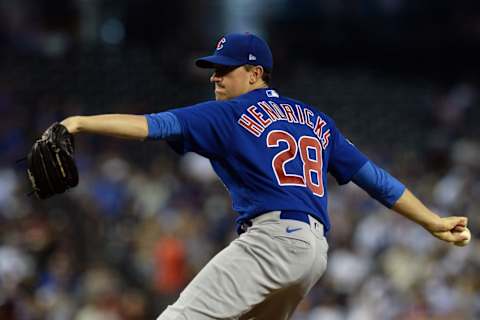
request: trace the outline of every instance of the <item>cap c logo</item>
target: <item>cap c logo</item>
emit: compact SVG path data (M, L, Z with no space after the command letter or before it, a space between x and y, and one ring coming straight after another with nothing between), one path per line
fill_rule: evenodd
M217 44L216 49L217 50L221 50L223 48L223 44L226 42L226 38L224 36L222 39L221 38Z

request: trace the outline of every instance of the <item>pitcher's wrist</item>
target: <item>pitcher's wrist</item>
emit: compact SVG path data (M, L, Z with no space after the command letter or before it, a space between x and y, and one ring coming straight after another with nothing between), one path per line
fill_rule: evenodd
M62 126L63 124L71 134L75 134L79 132L80 132L80 118L82 117L77 116L73 116L65 119L61 122Z

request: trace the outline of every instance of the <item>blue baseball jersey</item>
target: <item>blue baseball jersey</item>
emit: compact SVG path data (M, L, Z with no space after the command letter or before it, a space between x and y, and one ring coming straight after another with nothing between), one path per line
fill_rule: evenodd
M187 107L169 110L177 117L182 129L182 136L168 143L180 154L192 151L209 158L214 169L230 193L234 210L240 214L236 222L243 222L266 212L277 210L291 210L305 212L319 219L324 225L326 232L331 228L327 211L327 172L333 175L340 184L346 184L369 159L342 135L330 117L303 103L280 95L273 89L258 89L232 99L224 101L210 101Z

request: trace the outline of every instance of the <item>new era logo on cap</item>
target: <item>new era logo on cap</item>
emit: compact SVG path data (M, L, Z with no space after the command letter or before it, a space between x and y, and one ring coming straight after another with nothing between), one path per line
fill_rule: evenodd
M257 60L256 56L252 54L249 54L249 61L253 61Z

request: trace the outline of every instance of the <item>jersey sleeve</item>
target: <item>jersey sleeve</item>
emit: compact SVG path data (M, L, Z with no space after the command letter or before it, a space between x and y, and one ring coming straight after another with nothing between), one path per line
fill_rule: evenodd
M175 115L170 112L162 112L149 114L144 115L147 121L148 129L148 133L147 140L171 139L181 135L182 132L180 123Z
M168 142L175 151L181 154L189 152L195 152L208 158L216 158L220 156L225 156L228 152L228 146L231 141L231 137L234 124L234 118L232 110L233 106L233 102L225 101L210 101L187 107L168 110L173 113L180 122L182 133L179 138L168 140Z
M387 172L370 161L367 161L352 178L352 181L368 193L372 197L380 202L390 209L397 201L405 191L405 186L394 177Z
M347 139L344 136L335 125L332 119L331 124L332 148L329 160L328 170L335 178L340 185L348 183L352 178L368 160L368 159L363 153L358 150L356 146Z

